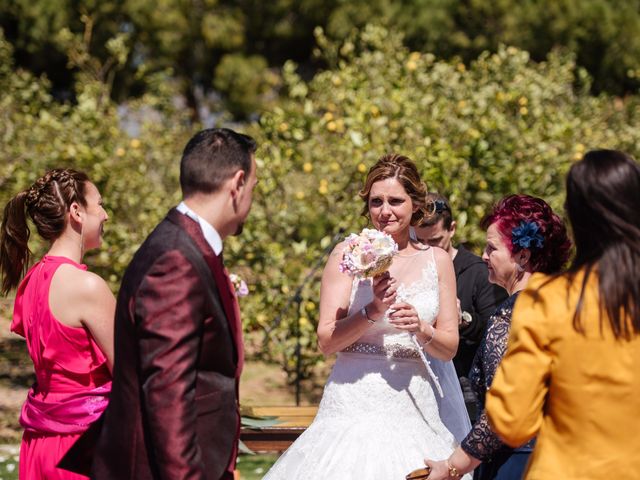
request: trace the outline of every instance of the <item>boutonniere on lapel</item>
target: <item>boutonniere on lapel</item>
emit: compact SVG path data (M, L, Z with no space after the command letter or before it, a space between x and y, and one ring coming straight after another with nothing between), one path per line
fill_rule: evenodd
M230 272L229 277L233 286L237 297L241 297L249 295L249 290L247 285L243 279L238 275Z
M462 311L460 315L460 319L459 323L463 326L467 326L471 324L473 320L473 319L472 315L468 312L466 311Z

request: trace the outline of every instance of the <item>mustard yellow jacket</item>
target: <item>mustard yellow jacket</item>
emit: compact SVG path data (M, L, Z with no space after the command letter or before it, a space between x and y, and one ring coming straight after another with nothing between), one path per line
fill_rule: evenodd
M525 476L526 480L555 479L640 479L640 335L629 341L615 341L606 317L600 332L597 277L592 272L585 293L582 320L587 335L578 334L571 325L584 274L579 273L570 284L567 276L561 276L546 283L550 278L539 273L532 276L526 290L521 293L514 308L508 348L486 397L486 408L491 425L506 443L515 447L537 435L537 442Z

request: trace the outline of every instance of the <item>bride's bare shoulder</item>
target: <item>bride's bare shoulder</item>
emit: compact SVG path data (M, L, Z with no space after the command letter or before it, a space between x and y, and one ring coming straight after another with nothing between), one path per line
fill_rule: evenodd
M346 240L342 240L344 241L339 242L333 249L330 255L332 257L337 256L341 258L343 256L344 250L346 246Z
M443 249L439 247L435 246L436 247L431 247L433 253L433 257L434 259L437 263L442 262L452 263L452 261L451 257L448 252Z

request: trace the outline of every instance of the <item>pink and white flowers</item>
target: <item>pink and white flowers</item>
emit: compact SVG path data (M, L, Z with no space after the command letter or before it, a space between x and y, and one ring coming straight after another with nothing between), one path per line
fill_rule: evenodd
M339 266L341 272L354 276L365 278L372 277L383 273L390 267L393 256L398 252L398 246L391 236L381 231L364 228L360 234L353 233L346 238L342 261Z
M243 279L238 275L230 272L229 277L234 288L237 296L240 297L246 296L250 293L247 285Z

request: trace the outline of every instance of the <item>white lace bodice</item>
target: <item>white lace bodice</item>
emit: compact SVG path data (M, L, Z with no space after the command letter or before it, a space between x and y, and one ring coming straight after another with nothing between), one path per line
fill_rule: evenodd
M423 269L420 279L408 285L401 283L398 287L396 300L411 304L416 310L421 320L433 324L437 316L439 309L438 277L432 253L429 260ZM389 321L388 313L374 324L358 339L358 342L388 346L394 344L405 346L413 345L407 332L395 328ZM359 310L373 300L372 279L354 280L352 286L349 314Z

